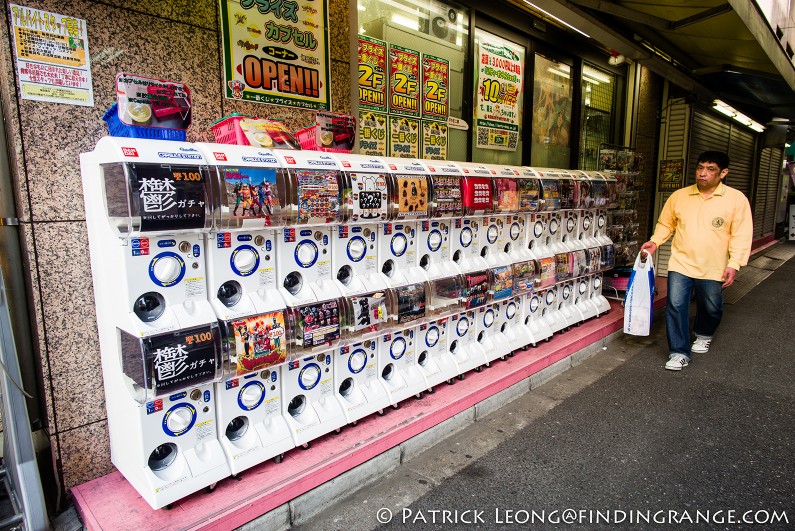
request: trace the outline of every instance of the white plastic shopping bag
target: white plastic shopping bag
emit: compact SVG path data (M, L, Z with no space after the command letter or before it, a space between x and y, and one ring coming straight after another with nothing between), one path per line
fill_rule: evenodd
M651 255L647 255L645 261L641 261L640 252L636 258L627 288L624 303L624 333L639 336L649 336L653 312L653 299L655 275Z

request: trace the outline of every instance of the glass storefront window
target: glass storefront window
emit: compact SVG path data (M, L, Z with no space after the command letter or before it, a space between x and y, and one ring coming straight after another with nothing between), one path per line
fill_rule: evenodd
M616 80L614 75L588 65L584 65L582 79L582 124L580 142L579 169L588 170L599 170L598 153L600 144L607 143L612 143L611 133L614 96Z
M549 59L539 54L535 54L531 160L531 166L559 168L568 168L570 164L571 123L573 88L571 76L572 70L569 65Z
M462 112L464 88L463 74L468 55L469 29L469 9L456 3L437 0L358 0L358 33L394 45L444 59L449 61L449 116L463 118ZM467 144L467 131L448 129L447 156L448 160L466 160Z

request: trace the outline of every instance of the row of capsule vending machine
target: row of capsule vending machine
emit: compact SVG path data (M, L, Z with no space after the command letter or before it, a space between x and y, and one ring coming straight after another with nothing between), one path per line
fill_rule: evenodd
M426 391L609 310L609 304L601 293L601 274L614 264L613 248L606 232L606 211L617 198L617 182L609 175L592 172L372 157L311 151L280 151L244 146L105 137L81 161L112 462L152 507L156 509L288 451Z

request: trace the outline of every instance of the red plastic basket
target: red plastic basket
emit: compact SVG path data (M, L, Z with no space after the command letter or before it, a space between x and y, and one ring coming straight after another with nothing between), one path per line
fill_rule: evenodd
M328 152L347 153L351 153L351 150L347 150L338 148L324 148L318 145L316 141L316 125L314 125L297 131L294 136L298 141L302 149Z
M224 144L250 145L250 144L240 126L240 122L244 119L250 119L255 117L244 115L234 114L223 118L212 125L211 128L214 134L217 143Z
M608 272L604 276L604 284L613 288L619 291L626 291L629 281L629 275L612 274Z

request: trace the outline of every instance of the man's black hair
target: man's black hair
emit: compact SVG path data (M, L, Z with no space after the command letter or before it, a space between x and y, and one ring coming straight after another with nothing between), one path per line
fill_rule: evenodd
M699 157L697 163L708 162L712 162L718 165L718 167L722 170L728 167L730 162L728 156L725 152L719 151L704 151Z

